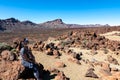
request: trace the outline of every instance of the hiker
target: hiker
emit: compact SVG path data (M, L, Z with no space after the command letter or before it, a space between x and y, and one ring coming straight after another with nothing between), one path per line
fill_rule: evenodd
M36 79L39 80L43 80L40 78L40 74L37 67L34 56L33 56L31 52L30 54L30 52L27 45L29 42L27 38L24 38L24 40L20 42L20 47L21 45L20 51L21 61L23 66L29 68L33 70L33 73Z

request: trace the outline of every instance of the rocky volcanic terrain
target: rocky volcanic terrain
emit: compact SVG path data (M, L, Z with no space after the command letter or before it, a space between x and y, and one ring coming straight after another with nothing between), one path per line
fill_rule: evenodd
M120 41L119 43L120 37L120 31L119 27L113 27L111 28L94 28L78 29L72 30L59 36L55 37L50 37L46 40L42 41L38 40L29 45L30 48L32 52L35 57L36 61L38 64L39 70L43 79L44 80L120 80ZM31 72L31 70L24 68L20 63L19 57L19 53L18 51L14 49L14 45L9 45L5 43L1 43L0 46L0 80L11 80L26 79L34 80L34 78ZM14 42L15 42L19 41L19 37L18 39L14 40Z

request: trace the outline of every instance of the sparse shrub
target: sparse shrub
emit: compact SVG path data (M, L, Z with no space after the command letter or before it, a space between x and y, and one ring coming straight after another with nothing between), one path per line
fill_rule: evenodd
M12 49L11 52L11 53L14 57L14 60L18 60L19 54L19 53L16 49Z
M0 53L4 50L9 50L9 51L13 49L11 46L5 43L0 43Z

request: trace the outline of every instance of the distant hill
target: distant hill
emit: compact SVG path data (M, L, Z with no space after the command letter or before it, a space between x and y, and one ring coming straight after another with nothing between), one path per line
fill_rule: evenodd
M0 20L0 30L3 30L1 31L6 30L11 30L22 29L33 28L38 24L33 23L29 21L24 21L22 22L14 18L8 18L10 19Z
M37 24L40 26L38 27L49 28L69 28L69 25L65 24L62 20L63 19L56 19L52 21L43 22L45 23Z
M61 28L73 28L88 27L97 27L106 26L110 26L108 25L102 25L98 24L94 25L90 24L92 25L85 25L71 24L67 24L62 21L62 19L57 19L50 21L45 22L43 23L37 24L30 21L29 20L25 21L21 21L17 19L13 18L7 18L9 19L0 20L0 31L10 31L14 30L27 29L39 28L46 29Z

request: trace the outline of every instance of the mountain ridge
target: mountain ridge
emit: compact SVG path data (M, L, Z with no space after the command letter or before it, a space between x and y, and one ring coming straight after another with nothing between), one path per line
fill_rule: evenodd
M43 22L45 23L40 23L38 24L28 20L22 21L19 20L14 18L10 18L6 19L0 19L0 31L11 30L27 29L40 28L47 29L62 28L73 28L88 27L97 27L106 26L110 26L108 25L102 25L98 24L92 25L85 25L71 24L67 24L62 21L62 19L57 19L49 21Z

